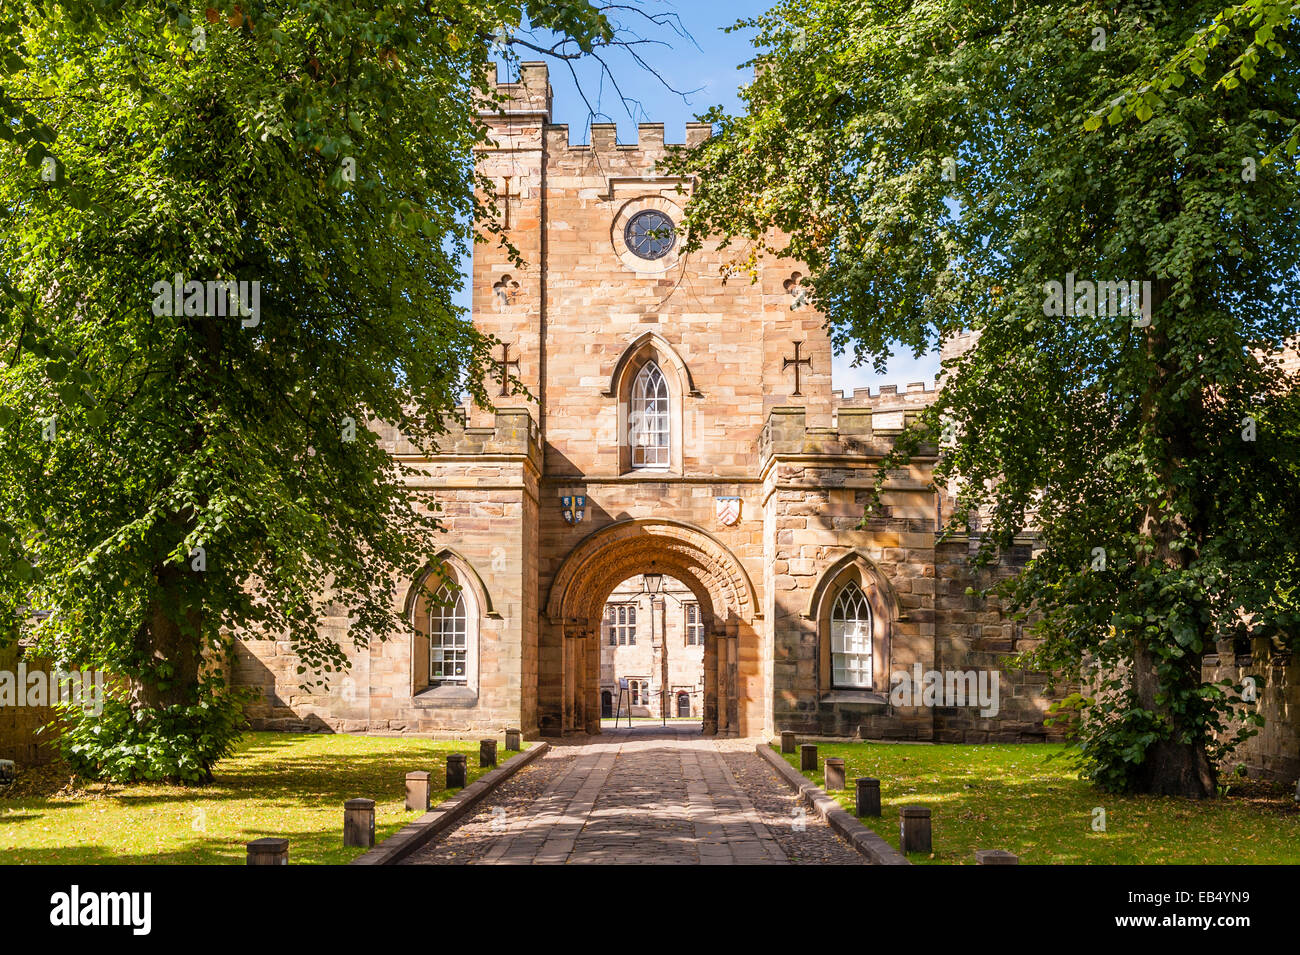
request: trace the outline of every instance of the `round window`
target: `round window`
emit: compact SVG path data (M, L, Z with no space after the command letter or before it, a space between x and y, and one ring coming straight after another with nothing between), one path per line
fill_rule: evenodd
M658 210L646 210L636 214L626 223L624 238L628 248L638 257L647 260L653 260L661 258L669 252L675 244L676 236L675 226L668 216Z

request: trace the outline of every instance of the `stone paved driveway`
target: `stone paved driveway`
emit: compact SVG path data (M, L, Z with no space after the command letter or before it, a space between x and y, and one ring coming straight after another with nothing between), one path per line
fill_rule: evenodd
M814 815L797 810L794 797L753 752L753 742L702 738L697 727L638 727L579 740L567 739L509 781L456 829L413 855L405 864L563 864L567 863L712 864L786 864L790 862L861 864L862 859Z

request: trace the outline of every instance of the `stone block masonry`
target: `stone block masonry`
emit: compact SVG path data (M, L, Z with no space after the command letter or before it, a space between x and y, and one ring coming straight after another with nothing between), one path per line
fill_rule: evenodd
M480 115L490 134L476 156L485 192L523 266L491 238L475 247L471 286L473 322L496 340L488 406L466 406L429 454L388 426L372 423L420 496L447 528L443 543L421 561L450 567L463 599L442 611L417 594L425 578L395 582L404 627L368 649L350 651L351 669L318 694L298 691L295 661L286 643L245 641L238 649L236 681L258 688L255 726L499 739L512 726L528 737L599 733L603 696L624 676L660 679L709 735L772 738L782 730L805 736L947 742L1033 741L1059 738L1046 724L1048 676L1014 669L1029 638L997 605L965 594L1027 561L1031 540L1017 542L999 566L976 573L967 565L972 541L936 536L950 503L931 487L936 448L923 448L910 465L886 476L880 508L863 520L881 464L903 429L938 396L922 384L843 394L831 392L831 344L824 318L800 292L805 265L767 255L755 259L751 282L734 273L736 252L710 242L687 256L675 231L695 181L666 175L660 164L674 140L700 143L710 131L698 123L678 132L642 123L635 142L619 142L613 124L577 131L553 122L547 66L525 62L516 78L491 77L504 102ZM691 649L689 676L658 656L608 649L605 606L621 585L656 573L681 583L677 597L698 604L703 643ZM897 672L999 677L996 713L959 699L897 701L890 693ZM1295 720L1260 738L1255 762L1281 774L1291 771ZM1273 664L1264 700L1284 714L1296 680ZM324 625L345 647L349 621L342 607ZM637 223L667 221L668 233L650 236ZM950 356L975 341L968 334L950 345ZM678 640L680 620L655 631Z

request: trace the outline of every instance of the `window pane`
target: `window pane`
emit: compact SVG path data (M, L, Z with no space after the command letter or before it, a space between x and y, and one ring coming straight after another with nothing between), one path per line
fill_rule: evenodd
M835 687L870 688L872 680L871 610L865 596L858 586L851 582L842 589L832 609L831 622L831 650L832 682Z
M632 450L632 463L634 467L660 467L669 465L669 394L666 380L655 362L651 361L644 365L634 382L629 410L629 440Z
M468 625L467 606L463 590L456 592L452 603L452 587L445 585L437 592L436 605L430 606L429 619L430 661L430 682L436 683L466 684L468 663Z

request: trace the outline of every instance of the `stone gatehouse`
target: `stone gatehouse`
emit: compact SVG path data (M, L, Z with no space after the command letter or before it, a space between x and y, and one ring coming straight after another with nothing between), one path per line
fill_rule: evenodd
M473 320L500 340L493 410L469 406L433 456L423 457L393 432L385 438L439 510L449 533L428 565L446 564L460 586L454 607L431 607L418 595L421 580L401 582L408 629L352 656L352 670L325 693L305 694L287 644L252 640L239 646L236 681L259 686L263 697L251 712L255 725L458 735L520 726L528 736L599 731L604 691L609 690L607 603L623 582L655 574L677 581L697 611L699 674L690 707L708 733L758 736L786 729L831 735L953 741L1044 739L1045 677L1003 670L1002 664L1023 645L1019 627L968 596L967 540L935 541L946 503L929 486L930 457L889 478L882 512L860 527L877 464L911 415L935 397L920 385L843 395L831 392L831 345L821 316L803 298L799 263L762 258L755 282L725 274L726 257L714 247L686 256L673 230L692 184L657 171L665 150L663 125L641 124L637 143L618 143L613 125L592 124L589 145L572 145L568 127L551 123L551 96L545 64L527 63L518 82L500 84L508 106L486 117L495 142L479 156L510 238L528 265L520 270L493 242L477 246L472 272ZM995 716L970 705L898 705L888 699L892 673L998 671L1001 687ZM708 136L708 126L691 124L686 142ZM346 620L333 618L334 635L346 646Z

